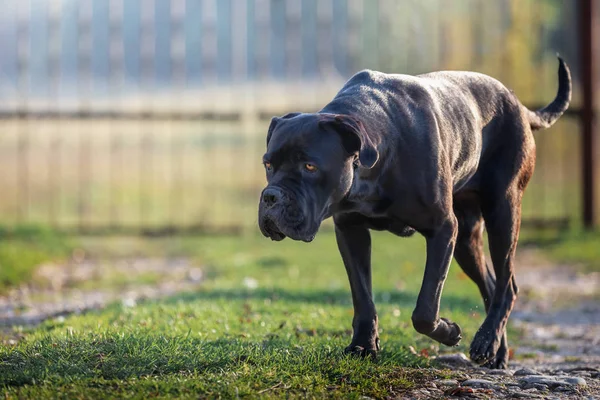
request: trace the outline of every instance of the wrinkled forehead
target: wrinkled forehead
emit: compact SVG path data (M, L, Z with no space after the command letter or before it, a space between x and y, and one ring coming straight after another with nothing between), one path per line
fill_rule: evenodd
M267 147L267 152L264 157L288 157L296 153L301 153L308 157L329 157L340 152L342 148L339 136L334 132L324 129L319 126L317 117L313 115L308 115L280 121L274 130L270 141Z

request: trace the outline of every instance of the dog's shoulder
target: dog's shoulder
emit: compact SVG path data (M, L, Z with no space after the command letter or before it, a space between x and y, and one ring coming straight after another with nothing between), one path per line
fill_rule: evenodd
M344 85L341 89L338 95L367 95L370 93L396 93L403 92L410 93L414 91L423 92L423 86L421 80L417 77L412 75L396 74L390 74L373 70L365 69L352 76Z
M418 77L413 75L399 74L393 74L367 69L358 72L348 79L344 86L347 87L360 85L367 86L375 86L373 87L389 84L397 84L400 82L404 82L408 84L418 82Z

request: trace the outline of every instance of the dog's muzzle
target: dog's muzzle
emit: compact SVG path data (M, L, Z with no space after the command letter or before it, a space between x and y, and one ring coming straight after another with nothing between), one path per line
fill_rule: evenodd
M282 190L276 187L267 187L262 191L259 208L259 227L264 236L268 237L275 241L279 241L287 237L295 240L310 241L314 238L314 234L310 234L306 233L305 224L306 219L296 203Z
M265 236L270 238L275 241L281 241L286 237L283 233L279 231L277 226L273 220L269 217L265 217L260 226L262 232Z

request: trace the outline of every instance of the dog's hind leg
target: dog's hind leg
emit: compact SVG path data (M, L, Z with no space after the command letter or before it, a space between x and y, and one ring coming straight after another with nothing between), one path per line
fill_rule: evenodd
M514 258L519 234L521 218L521 203L523 192L533 172L534 157L526 158L519 164L519 156L533 154L525 152L513 157L505 153L503 160L494 160L495 164L488 178L488 185L482 195L482 209L488 235L489 247L496 278L496 286L486 319L476 334L471 344L470 353L471 359L481 364L489 362L496 359L504 338L507 322L517 296L518 289L514 277ZM516 166L520 168L516 171L511 170Z
M469 193L456 196L453 205L459 226L456 245L454 252L454 257L459 265L468 277L472 279L477 286L482 296L486 312L488 312L495 289L495 277L486 262L483 247L484 242L483 237L484 224L478 195L474 193ZM485 366L489 368L506 368L508 361L508 349L506 332L504 332L501 343L495 358L487 362Z

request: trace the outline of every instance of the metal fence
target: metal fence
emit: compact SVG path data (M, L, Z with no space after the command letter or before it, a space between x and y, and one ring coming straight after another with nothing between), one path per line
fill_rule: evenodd
M261 163L266 129L270 116L291 111L315 111L327 102L350 75L363 68L412 74L441 69L468 69L488 73L513 88L522 101L534 108L552 100L556 89L556 50L568 60L574 72L575 88L580 88L577 3L548 0L455 1L333 0L5 0L0 25L0 153L4 164L0 173L0 225L36 224L83 232L154 232L215 231L238 232L255 227L258 194L265 181ZM551 130L538 135L538 165L524 204L525 224L563 226L578 219L581 212L582 175L577 161L582 153L578 135L581 102L576 91L572 111Z

